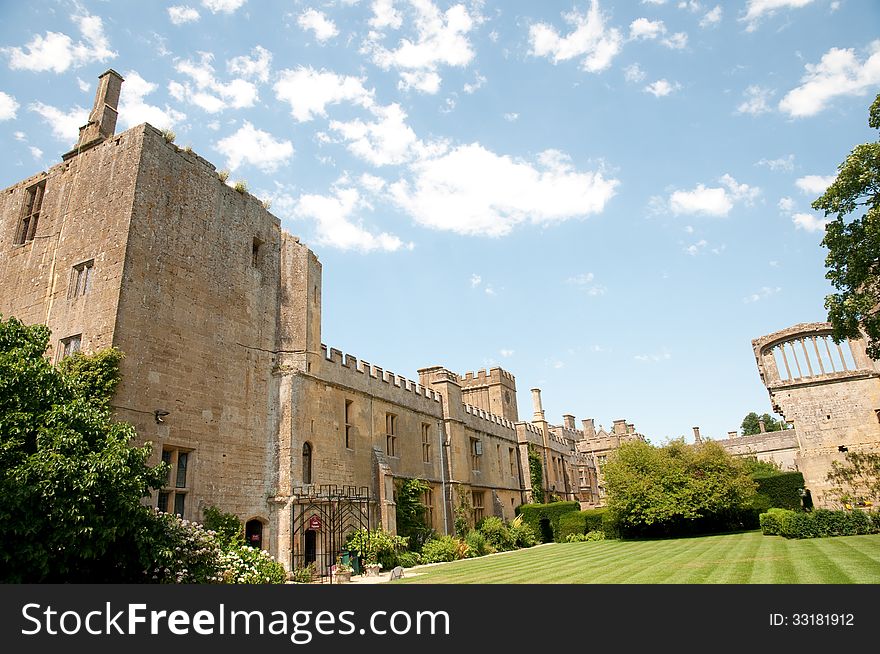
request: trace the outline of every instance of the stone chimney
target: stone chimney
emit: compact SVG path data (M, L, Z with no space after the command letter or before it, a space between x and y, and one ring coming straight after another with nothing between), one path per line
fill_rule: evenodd
M569 414L565 414L563 417L564 426L565 428L573 431L576 430L575 421L575 417Z
M593 418L590 418L582 420L582 424L585 438L592 438L596 436L595 422Z
M766 426L764 421L763 418L759 418L759 421L758 421L760 433L766 433Z
M545 420L541 397L541 390L538 388L531 389L533 403L534 415L534 421L543 421Z
M693 427L694 438L696 444L701 444L702 442L700 431L700 427Z
M102 142L114 134L118 115L118 106L123 80L120 74L109 68L99 78L94 104L87 123L80 128L78 141L73 150L63 155L63 159L67 159Z
M739 437L738 436L738 432L736 431L728 431L728 439L735 438Z

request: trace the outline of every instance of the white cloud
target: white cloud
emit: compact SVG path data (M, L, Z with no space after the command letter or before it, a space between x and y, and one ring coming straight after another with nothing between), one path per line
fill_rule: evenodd
M743 303L752 303L767 299L774 295L778 294L782 289L779 287L770 287L764 286L758 291L743 298Z
M28 109L40 115L44 121L50 126L54 138L71 145L77 142L79 134L79 127L83 125L88 121L89 111L77 105L69 109L61 110L41 102L37 102L29 105Z
M772 90L763 88L756 85L750 85L744 92L745 99L737 108L737 113L744 113L752 115L759 115L771 111L771 107L769 106L768 102L775 92Z
M164 109L146 102L145 97L157 89L157 85L146 80L136 71L127 71L124 76L126 81L122 86L119 108L119 118L122 124L126 128L146 122L160 129L170 128L187 118L185 114L170 107L166 104Z
M716 5L713 9L707 12L699 22L700 27L704 28L717 25L721 22L723 12L720 5Z
M677 82L670 83L667 79L660 79L644 87L642 90L653 95L656 97L664 97L681 88L681 85Z
M739 184L730 174L725 174L719 180L723 187L706 187L703 183L689 191L675 190L670 196L668 205L673 214L682 215L700 214L719 217L728 215L736 202L743 202L749 206L760 195L760 189L746 184Z
M332 120L329 125L332 131L338 133L347 143L347 147L351 153L375 166L394 165L405 163L417 157L426 155L434 151L419 140L413 130L405 121L407 115L397 103L385 106L373 106L370 110L376 120L368 122L358 119L346 122Z
M695 256L699 254L703 249L705 249L708 243L705 239L701 239L685 248L685 252L691 256Z
M398 29L402 26L403 19L402 15L394 8L394 0L373 0L371 7L373 15L368 24L375 29L381 29L387 27L394 29Z
M692 225L687 225L684 227L684 231L689 234L693 234L695 231L695 230Z
M800 213L796 213L792 215L792 219L797 229L801 229L810 232L824 232L826 225L831 221L827 219L821 219L812 214Z
M692 13L696 13L702 10L702 4L697 0L681 0L677 5L679 9L692 11Z
M375 194L380 192L386 187L386 181L380 177L365 173L359 177L359 182L362 187L368 191Z
M796 204L793 198L787 196L782 198L778 201L777 205L780 211L787 213L791 213L794 211Z
M802 117L815 115L825 109L828 103L838 96L862 96L869 92L873 92L880 83L880 40L875 40L868 47L868 55L862 63L853 49L845 49L833 48L824 54L818 64L806 64L806 73L801 80L801 85L788 92L779 104L779 109L793 117Z
M687 45L688 37L686 33L682 32L677 32L660 41L665 46L671 49L684 49Z
M503 117L506 121L511 122L515 122L519 117L519 113L514 112L511 112L503 114Z
M576 275L567 279L566 283L574 286L591 296L600 296L605 294L607 290L605 286L595 282L595 277L594 273L590 272Z
M808 175L799 178L795 181L795 185L805 194L818 196L824 193L827 189L836 179L835 175L828 176L812 175Z
M88 92L91 87L90 83L85 81L78 77L76 78L79 89L83 92Z
M27 141L27 137L25 133L21 131L16 131L12 134L16 141L25 142Z
M495 290L491 285L487 285L484 290L485 294L489 296L493 296L497 295Z
M42 158L43 154L42 150L34 146L29 146L29 150L33 158L38 161Z
M643 81L647 74L641 69L638 63L634 63L624 68L624 76L627 82L637 83Z
M475 92L484 85L487 81L486 77L477 72L475 75L475 81L472 83L466 83L463 87L463 91L468 94L471 94Z
M202 0L202 5L214 13L225 13L230 14L234 12L244 4L248 0Z
M738 183L730 174L723 174L719 181L729 190L731 196L734 201L741 201L750 206L751 206L761 193L760 188Z
M292 157L294 150L292 143L286 140L277 140L269 133L255 128L247 120L239 130L215 144L215 150L226 156L228 169L234 170L243 164L249 164L254 166L264 173L272 173Z
M332 104L337 104L344 101L364 107L373 106L373 90L367 91L363 85L363 79L349 76L342 76L331 72L319 71L301 66L296 69L282 70L274 87L277 99L290 103L292 116L299 122L309 121L317 116L326 116L326 106Z
M482 278L481 276L476 274L472 274L470 281L471 287L474 288L478 287L482 282Z
M102 18L86 14L77 14L70 17L77 25L84 40L74 42L67 34L55 32L46 32L46 36L34 35L31 41L25 45L26 51L19 47L8 47L0 48L0 52L9 57L9 67L14 70L26 70L38 72L49 71L61 73L72 67L76 68L88 64L107 61L117 55L110 48L109 41L104 33Z
M178 99L185 99L209 113L215 113L230 108L245 108L253 106L258 99L258 91L253 83L240 78L236 78L227 83L220 82L215 76L214 69L212 65L213 55L202 51L199 61L183 60L176 63L175 68L178 72L192 78L195 88L188 82L181 84L173 82L169 85L169 91Z
M614 195L618 180L605 178L601 172L579 172L573 168L565 155L557 151L547 151L538 156L538 165L491 152L477 143L457 147L443 155L422 159L410 165L412 180L399 180L390 186L392 200L417 222L427 227L470 235L503 236L519 225L526 223L544 225L601 212Z
M564 20L573 27L573 31L562 37L554 26L543 23L538 23L530 27L529 38L531 53L537 56L550 58L555 63L581 57L581 68L589 72L601 72L609 67L614 57L620 52L623 40L618 28L606 28L606 16L599 10L598 0L591 0L588 12L584 16L576 10L563 15Z
M771 160L764 158L754 164L757 166L767 166L772 172L783 171L791 172L794 168L794 163L795 157L793 153L786 156Z
M746 13L740 20L747 23L747 31L754 31L757 27L759 22L765 15L772 16L778 9L793 8L800 8L809 4L814 0L747 0Z
M652 21L644 17L634 20L630 25L630 39L654 39L666 33L666 29L665 25L662 20Z
M0 91L0 121L10 120L16 118L16 112L20 105L19 104L14 97L4 92Z
M510 349L501 349L499 352L502 357L507 358L513 356L514 352L514 350Z
M272 53L258 44L252 51L252 57L243 55L232 58L227 63L227 68L228 72L234 75L238 75L246 79L254 79L264 83L268 82L272 58Z
M320 42L326 41L338 35L339 32L334 22L323 13L311 8L302 13L297 20L300 27L306 31L312 30L316 39Z
M172 6L167 8L169 18L174 25L178 25L198 21L200 17L200 15L196 9L188 6L178 5L180 6Z
M646 363L657 363L672 359L671 355L664 347L663 352L651 354L645 354L635 355L634 359L639 362Z
M331 195L305 194L300 196L296 202L293 211L296 217L309 218L315 221L316 235L316 242L320 245L330 246L344 250L375 251L394 251L404 248L412 249L412 244L406 244L397 236L384 232L376 234L365 228L360 220L356 219L356 213L369 207L362 199L357 189L351 188L333 187Z
M473 60L475 53L467 35L483 20L477 13L471 14L463 4L455 4L443 13L429 0L418 0L410 3L414 16L414 23L417 35L415 39L402 38L396 48L388 49L382 43L385 34L378 32L371 32L361 52L369 54L374 64L385 70L396 69L402 74L400 87L432 94L439 90L441 79L437 69L441 66L465 67Z

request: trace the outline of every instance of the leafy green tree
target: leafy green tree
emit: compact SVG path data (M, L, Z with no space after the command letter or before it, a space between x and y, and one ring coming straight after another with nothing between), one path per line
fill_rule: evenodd
M814 209L823 211L826 217L833 216L827 227L822 243L829 251L826 259L827 277L838 292L826 296L825 303L829 320L833 327L833 336L838 342L846 338L859 338L861 328L868 337L868 355L875 359L880 359L880 140L857 145L838 168L837 178L812 205ZM870 107L868 125L880 131L880 93ZM865 214L852 218L849 215L863 210Z
M131 448L130 442L136 435L133 426L111 420L110 399L119 381L118 363L123 354L111 349L90 357L78 353L56 368L44 356L51 332L44 326L26 326L14 318L0 321L0 523L3 527L0 543L0 580L7 582L78 581L126 581L144 574L136 542L152 515L140 500L163 484L167 466L148 467L150 447Z
M742 435L746 436L760 433L760 420L763 420L765 425L765 431L770 432L779 431L785 429L786 425L781 421L775 419L767 413L760 416L755 412L751 412L744 417L741 425Z
M427 508L423 502L425 492L429 490L431 486L423 479L399 479L396 483L397 487L396 504L396 515L397 533L401 536L406 537L412 549L418 552L433 530L426 524Z
M543 458L536 448L530 445L528 449L528 459L530 476L532 491L532 502L537 503L544 503L543 478Z
M203 525L205 529L216 532L218 541L226 548L245 544L244 539L244 529L241 521L235 514L225 512L214 506L210 506L204 510L204 516Z
M750 477L742 462L732 456L717 443L710 441L698 446L685 444L683 440L675 440L660 448L638 440L623 444L607 461L604 474L610 509L622 530L629 533L680 533L696 529L698 521L723 527L729 527L739 511L747 509L755 494L756 484Z

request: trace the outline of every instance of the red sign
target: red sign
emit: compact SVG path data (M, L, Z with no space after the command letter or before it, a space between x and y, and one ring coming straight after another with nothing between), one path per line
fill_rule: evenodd
M309 529L314 530L320 530L322 526L321 518L316 515L312 515L309 520Z

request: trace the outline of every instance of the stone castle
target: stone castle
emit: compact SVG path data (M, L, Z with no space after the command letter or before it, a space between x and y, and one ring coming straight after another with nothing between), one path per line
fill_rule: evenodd
M246 538L270 551L289 568L313 561L325 570L348 531L361 525L395 530L395 480L419 477L429 483L424 499L431 527L444 534L453 531L454 512L464 505L472 522L492 514L511 520L517 506L534 498L527 455L530 447L542 455L544 495L595 506L603 500L601 469L605 456L623 440L643 437L622 419L608 432L566 414L562 426L546 420L539 389L532 389L534 412L531 421L518 418L515 376L500 368L457 374L441 366L421 368L416 382L321 343L322 266L317 257L254 197L226 185L210 162L171 143L160 131L147 124L114 134L122 77L110 69L101 76L93 110L76 146L55 166L3 190L1 200L0 315L49 326L54 338L47 355L55 361L73 352L114 346L123 351L122 380L113 401L117 418L135 425L140 439L153 443L153 463L163 460L172 467L166 486L150 500L156 507L199 521L208 505L237 514L246 524Z
M511 520L517 506L534 498L527 454L531 448L541 454L544 497L579 501L584 508L604 503L602 468L607 456L623 442L646 439L627 420L615 420L610 431L566 414L560 426L546 420L540 389L532 389L533 416L528 421L518 417L515 376L500 368L458 374L439 365L420 368L417 382L321 343L322 266L317 257L253 196L228 187L210 162L173 144L159 130L145 124L114 134L122 77L110 69L101 76L93 110L76 146L55 166L5 189L0 196L0 283L0 315L49 326L54 336L47 355L55 361L71 353L114 346L123 351L122 381L113 401L117 418L135 425L140 439L153 443L153 464L163 460L171 467L166 486L150 500L154 506L199 521L209 505L237 514L246 524L247 540L267 549L289 569L314 561L325 571L350 530L363 526L396 531L395 486L400 479L426 479L427 520L438 533L450 533L463 506L471 523L491 514ZM796 427L783 442L733 439L727 445L743 454L766 456L774 449L791 451L812 488L820 489L820 470L842 445L857 447L880 443L880 368L853 343L854 368L816 368L780 376L772 352L830 332L823 326L800 326L756 341L758 365L773 402Z

